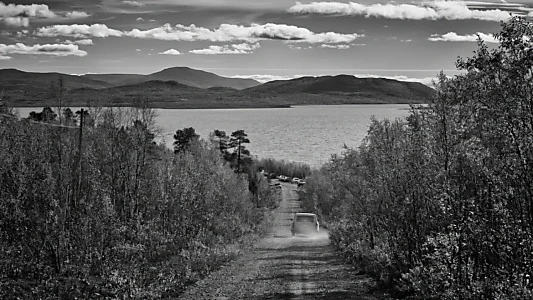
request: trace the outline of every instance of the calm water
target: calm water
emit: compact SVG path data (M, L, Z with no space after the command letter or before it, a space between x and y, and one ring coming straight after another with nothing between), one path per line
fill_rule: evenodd
M318 166L327 161L332 154L341 152L344 144L350 147L355 147L359 145L366 134L371 116L391 119L404 117L408 115L407 105L338 105L333 106L300 106L292 108L252 109L188 109L184 110L170 109L158 109L158 124L163 131L163 140L171 147L174 132L185 127L193 127L202 138L208 138L209 133L217 129L226 131L228 135L234 130L244 129L252 143L246 145L252 154L261 158L269 157L307 163L313 166ZM30 111L41 111L36 108L19 108L20 115L26 117Z

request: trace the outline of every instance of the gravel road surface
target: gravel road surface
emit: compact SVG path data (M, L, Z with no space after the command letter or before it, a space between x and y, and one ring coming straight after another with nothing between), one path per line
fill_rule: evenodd
M359 275L341 260L330 245L327 230L322 228L317 236L302 236L292 237L290 230L292 214L301 211L295 184L282 183L282 201L277 211L271 234L257 243L255 247L210 276L192 286L184 293L180 299L322 299L390 299L387 295L377 292L370 292L374 281L363 275Z

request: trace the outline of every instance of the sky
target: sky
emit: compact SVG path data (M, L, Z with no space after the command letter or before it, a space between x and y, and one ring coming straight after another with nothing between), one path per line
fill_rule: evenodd
M476 40L479 36L491 47L497 47L498 42L493 36L501 27L500 23L515 14L533 19L533 0L426 1L410 0L383 1L377 0L330 1L248 0L21 0L10 2L0 2L0 67L39 72L59 72L71 74L104 73L126 73L149 74L169 67L182 66L204 70L228 77L253 78L263 82L271 80L310 76L348 74L364 77L386 77L428 83L442 70L449 76L457 74L455 63L458 57L469 57L477 47Z

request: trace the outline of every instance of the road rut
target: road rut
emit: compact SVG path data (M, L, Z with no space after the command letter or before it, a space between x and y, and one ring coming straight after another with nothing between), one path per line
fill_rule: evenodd
M359 275L339 258L330 244L327 231L323 228L317 236L309 237L303 236L292 237L290 230L292 214L301 210L295 185L282 183L282 202L277 210L270 235L258 242L255 247L235 260L230 264L189 288L180 299L355 299L390 299L387 295L377 292L370 292L373 286L373 281L364 275Z

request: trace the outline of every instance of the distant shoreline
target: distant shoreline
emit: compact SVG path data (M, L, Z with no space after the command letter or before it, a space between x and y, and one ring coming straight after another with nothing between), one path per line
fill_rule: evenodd
M412 104L417 105L421 105L418 103L392 103L378 102L380 103L372 102L362 102L360 103L336 103L326 104L320 103L314 104L295 104L261 105L254 106L254 105L247 106L239 105L231 106L233 105L211 105L213 106L207 105L192 106L184 105L149 105L148 108L159 109L200 109L254 109L291 108L301 107L322 106L337 106L360 105L408 105ZM64 107L94 107L117 108L121 108L136 107L136 105L132 103L128 103L123 105L90 105L79 103L73 103L61 105ZM16 105L10 106L14 108L41 108L47 106L54 108L58 105L49 103L45 105Z
M148 106L148 108L159 109L258 109L281 108L293 108L293 106L289 105L258 106L215 106L211 107L207 106L199 106L195 107L181 106L174 107L170 106ZM75 104L68 104L61 107L85 107L89 108L91 107L114 108L125 108L136 107L136 104L126 105L110 105L112 106L104 105L92 105L73 103ZM46 106L53 108L57 107L57 105L51 105L22 105L10 106L16 109L17 108L42 108ZM301 105L304 106L310 106L308 105Z

